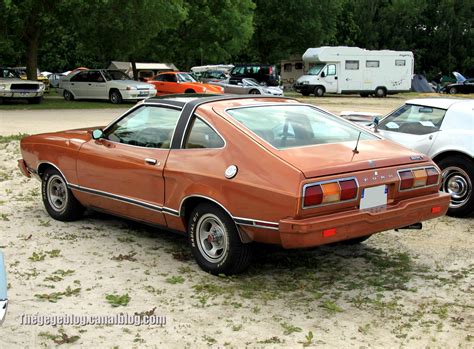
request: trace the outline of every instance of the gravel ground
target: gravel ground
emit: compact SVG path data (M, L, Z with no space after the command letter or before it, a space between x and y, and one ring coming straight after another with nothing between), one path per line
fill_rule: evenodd
M472 348L474 340L474 257L472 253L474 242L474 219L455 219L446 217L426 222L423 230L388 231L374 236L360 246L328 246L306 251L286 251L261 247L258 257L246 274L232 277L215 277L202 272L193 261L184 237L106 215L90 212L81 221L65 223L52 220L42 206L39 182L22 177L16 168L16 160L19 156L18 141L0 144L0 248L5 253L10 302L8 316L0 332L0 348L47 347L159 347L241 347L258 348L347 347ZM21 317L25 314L60 315L112 315L118 313L167 316L164 326L114 326L110 325L68 326L21 326ZM35 133L47 126L31 124L22 132ZM92 121L93 111L82 111L81 117ZM71 123L61 122L61 128L77 127Z

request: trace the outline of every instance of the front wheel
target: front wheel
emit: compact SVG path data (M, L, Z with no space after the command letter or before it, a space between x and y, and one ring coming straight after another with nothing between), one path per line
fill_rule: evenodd
M62 176L60 172L51 168L46 170L42 178L42 197L44 205L49 215L54 219L62 221L71 221L79 219L82 215L84 211L84 207L79 202L73 195L71 191L67 186L66 180Z
M70 91L66 90L65 90L63 94L64 99L67 101L72 101L74 100L74 96Z
M315 87L314 91L314 95L317 97L322 97L324 96L324 92L325 92L324 88L320 86L316 86L318 87Z
M448 94L457 94L457 92L458 92L456 87L451 87L448 92L450 93Z
M259 90L257 89L253 89L248 93L251 94L261 94Z
M474 212L474 196L473 192L474 174L474 163L472 159L457 155L455 155L450 157L444 158L437 162L442 171L442 177L441 190L450 194L451 196L451 202L447 214L451 216L460 217L466 217L470 215Z
M189 220L188 229L190 245L194 256L199 266L205 271L215 275L222 274L230 275L240 273L248 267L251 259L251 245L242 243L239 236L236 225L230 216L218 206L208 203L204 203L197 206L192 213Z
M112 90L109 95L109 99L111 103L116 104L121 104L123 100L121 95L119 91L117 90Z
M387 97L386 96L387 92L386 92L385 88L379 87L375 90L375 96L379 98Z

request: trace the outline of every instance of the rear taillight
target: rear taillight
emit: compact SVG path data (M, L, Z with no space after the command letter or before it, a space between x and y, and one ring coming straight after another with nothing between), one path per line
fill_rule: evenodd
M269 74L272 75L273 73L273 67L270 66L269 69Z
M425 168L419 168L404 170L398 172L400 179L400 184L399 189L400 191L420 188L428 186L437 185L439 181L439 174L438 170L434 167L427 167Z
M329 204L353 200L357 198L358 192L358 184L355 178L346 178L344 179L324 182L311 184L305 186L303 192L303 208L307 208L324 204Z

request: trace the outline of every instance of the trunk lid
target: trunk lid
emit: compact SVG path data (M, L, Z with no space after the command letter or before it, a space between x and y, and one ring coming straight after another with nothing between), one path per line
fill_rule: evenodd
M427 157L386 140L367 140L359 142L357 155L353 151L355 146L355 142L336 143L294 148L279 150L273 148L269 150L285 161L302 171L306 178L340 174L350 172L400 165L417 163L425 161Z

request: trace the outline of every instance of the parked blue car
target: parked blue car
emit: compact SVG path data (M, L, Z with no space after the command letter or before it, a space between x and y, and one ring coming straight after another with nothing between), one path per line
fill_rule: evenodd
M8 301L7 296L7 286L6 273L5 269L3 253L0 251L0 325L3 323L7 310Z

